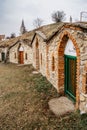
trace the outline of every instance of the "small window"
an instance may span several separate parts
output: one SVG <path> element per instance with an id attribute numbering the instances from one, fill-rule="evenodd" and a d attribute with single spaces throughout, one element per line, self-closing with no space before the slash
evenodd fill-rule
<path id="1" fill-rule="evenodd" d="M 39 44 L 38 43 L 38 39 L 36 39 L 36 48 L 38 49 Z"/>
<path id="2" fill-rule="evenodd" d="M 82 78 L 82 82 L 83 86 L 82 85 L 82 90 L 84 94 L 87 94 L 87 73 L 83 74 Z"/>
<path id="3" fill-rule="evenodd" d="M 16 60 L 16 53 L 14 53 L 14 57 Z"/>
<path id="4" fill-rule="evenodd" d="M 87 72 L 86 75 L 86 81 L 85 92 L 87 95 Z"/>
<path id="5" fill-rule="evenodd" d="M 27 54 L 26 52 L 25 54 L 25 59 L 27 60 L 28 59 Z"/>
<path id="6" fill-rule="evenodd" d="M 42 52 L 41 54 L 41 66 L 42 64 Z"/>
<path id="7" fill-rule="evenodd" d="M 53 55 L 52 58 L 52 71 L 55 71 L 55 60 Z"/>

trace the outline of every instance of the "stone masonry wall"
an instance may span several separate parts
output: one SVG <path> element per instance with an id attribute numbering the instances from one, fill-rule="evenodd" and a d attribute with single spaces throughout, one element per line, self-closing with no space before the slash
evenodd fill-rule
<path id="1" fill-rule="evenodd" d="M 80 110 L 81 114 L 86 113 L 87 113 L 87 34 L 85 34 L 87 33 L 83 34 L 83 39 L 84 41 L 82 45 L 81 43 L 81 56 L 80 71 L 80 78 L 81 82 L 80 93 Z"/>
<path id="2" fill-rule="evenodd" d="M 33 50 L 33 66 L 38 70 L 38 68 L 37 68 L 37 64 L 40 64 L 38 65 L 39 66 L 39 70 L 43 75 L 46 76 L 46 44 L 40 36 L 37 35 L 36 38 L 34 40 L 32 45 L 32 50 Z M 36 42 L 38 42 L 38 48 L 36 46 L 37 43 Z M 38 53 L 38 54 L 37 53 Z M 38 56 L 37 56 L 38 55 Z"/>
<path id="3" fill-rule="evenodd" d="M 14 63 L 18 63 L 18 51 L 17 51 L 19 44 L 17 44 L 11 48 L 9 52 L 9 62 Z M 15 59 L 15 55 L 16 53 L 16 57 Z"/>
<path id="4" fill-rule="evenodd" d="M 58 48 L 59 37 L 56 37 L 48 43 L 47 48 L 47 71 L 46 76 L 48 80 L 52 83 L 59 93 L 58 82 L 58 52 L 57 48 Z M 54 66 L 54 70 L 53 71 L 52 67 L 53 63 L 55 67 Z M 52 58 L 54 57 L 54 64 L 53 61 L 52 62 L 53 59 Z"/>
<path id="5" fill-rule="evenodd" d="M 22 44 L 22 45 L 24 49 L 24 64 L 32 64 L 33 59 L 32 56 L 32 48 L 27 45 L 23 43 Z M 17 44 L 11 48 L 9 52 L 9 62 L 16 63 L 18 63 L 18 50 L 19 44 Z M 25 58 L 26 56 L 25 57 L 26 54 L 27 52 L 27 59 Z"/>
<path id="6" fill-rule="evenodd" d="M 58 91 L 59 92 L 63 92 L 64 90 L 64 50 L 67 39 L 67 37 L 71 39 L 75 47 L 77 55 L 77 63 L 76 70 L 77 68 L 76 77 L 76 108 L 79 108 L 79 105 L 81 106 L 83 105 L 80 105 L 81 104 L 81 100 L 80 95 L 85 95 L 83 94 L 85 93 L 81 94 L 82 93 L 82 89 L 84 88 L 82 84 L 83 84 L 82 82 L 82 78 L 85 62 L 86 64 L 87 58 L 86 54 L 87 46 L 87 34 L 82 32 L 80 29 L 76 30 L 77 29 L 73 30 L 67 28 L 67 29 L 64 30 L 59 34 L 52 39 L 47 46 L 47 72 L 46 76 L 49 81 L 51 82 Z M 55 61 L 55 69 L 56 70 L 52 71 L 52 55 L 54 55 Z M 84 106 L 87 107 L 87 105 Z M 65 38 L 63 37 L 66 36 Z M 86 99 L 84 100 L 87 101 Z M 86 94 L 85 97 L 86 98 Z M 85 103 L 86 105 L 86 102 Z M 87 108 L 86 109 L 87 111 Z"/>
<path id="7" fill-rule="evenodd" d="M 33 66 L 45 76 L 53 85 L 57 90 L 60 93 L 64 93 L 64 81 L 65 77 L 64 72 L 64 52 L 67 41 L 69 39 L 71 40 L 76 50 L 77 57 L 76 70 L 76 109 L 79 108 L 81 112 L 82 113 L 83 113 L 87 112 L 87 66 L 86 68 L 87 60 L 87 33 L 82 32 L 82 30 L 81 29 L 77 27 L 69 28 L 67 27 L 62 30 L 61 30 L 59 34 L 55 35 L 49 42 L 45 43 L 42 38 L 42 37 L 36 34 L 36 36 L 32 44 L 33 62 Z"/>

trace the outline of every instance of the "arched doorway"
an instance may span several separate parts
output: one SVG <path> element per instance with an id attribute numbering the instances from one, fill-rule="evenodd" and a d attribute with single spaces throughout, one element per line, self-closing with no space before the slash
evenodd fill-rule
<path id="1" fill-rule="evenodd" d="M 36 68 L 38 71 L 40 67 L 39 63 L 40 65 L 39 60 L 39 46 L 38 39 L 36 39 Z"/>
<path id="2" fill-rule="evenodd" d="M 2 61 L 5 61 L 5 53 L 3 52 L 1 53 Z"/>
<path id="3" fill-rule="evenodd" d="M 80 77 L 79 79 L 80 72 L 80 68 L 79 70 L 80 64 L 80 51 L 77 44 L 75 39 L 66 31 L 62 33 L 60 37 L 61 40 L 58 46 L 58 87 L 59 93 L 63 93 L 66 94 L 67 89 L 71 92 L 69 96 L 73 99 L 75 100 L 76 98 L 76 108 L 80 107 L 79 106 L 79 83 Z M 71 41 L 73 46 L 72 47 L 75 51 L 76 56 L 69 55 L 67 56 L 65 52 L 65 50 L 68 44 L 67 44 L 70 39 L 70 43 Z M 72 90 L 69 85 L 68 87 L 66 86 L 70 84 L 74 84 L 76 85 L 72 87 Z M 72 83 L 70 83 L 71 78 L 74 78 L 74 80 L 75 78 L 74 83 L 72 79 Z M 73 77 L 69 77 L 69 76 L 73 76 L 69 74 L 73 73 L 74 76 Z M 71 68 L 71 70 L 68 69 Z M 69 84 L 68 82 L 69 80 Z"/>
<path id="4" fill-rule="evenodd" d="M 18 52 L 18 63 L 20 64 L 24 64 L 24 48 L 21 46 L 20 45 Z"/>
<path id="5" fill-rule="evenodd" d="M 71 40 L 69 38 L 68 40 L 65 47 L 64 54 L 64 65 L 65 77 L 64 90 L 66 95 L 67 95 L 72 99 L 74 100 L 72 101 L 76 101 L 76 68 L 77 56 L 75 48 Z"/>

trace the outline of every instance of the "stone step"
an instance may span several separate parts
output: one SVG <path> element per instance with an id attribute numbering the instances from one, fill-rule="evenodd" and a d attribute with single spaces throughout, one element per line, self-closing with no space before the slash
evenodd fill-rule
<path id="1" fill-rule="evenodd" d="M 67 98 L 68 97 L 60 96 L 62 97 L 52 99 L 48 102 L 50 110 L 57 116 L 63 115 L 69 113 L 73 112 L 74 110 L 75 112 L 75 107 L 72 101 Z"/>

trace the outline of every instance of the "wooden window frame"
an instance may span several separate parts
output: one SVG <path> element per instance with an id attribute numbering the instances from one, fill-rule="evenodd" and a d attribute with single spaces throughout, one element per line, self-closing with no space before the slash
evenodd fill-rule
<path id="1" fill-rule="evenodd" d="M 41 66 L 42 64 L 42 52 L 41 54 Z"/>
<path id="2" fill-rule="evenodd" d="M 16 51 L 14 54 L 14 58 L 16 59 L 17 58 Z"/>
<path id="3" fill-rule="evenodd" d="M 28 56 L 26 52 L 25 55 L 25 60 L 28 60 Z"/>

